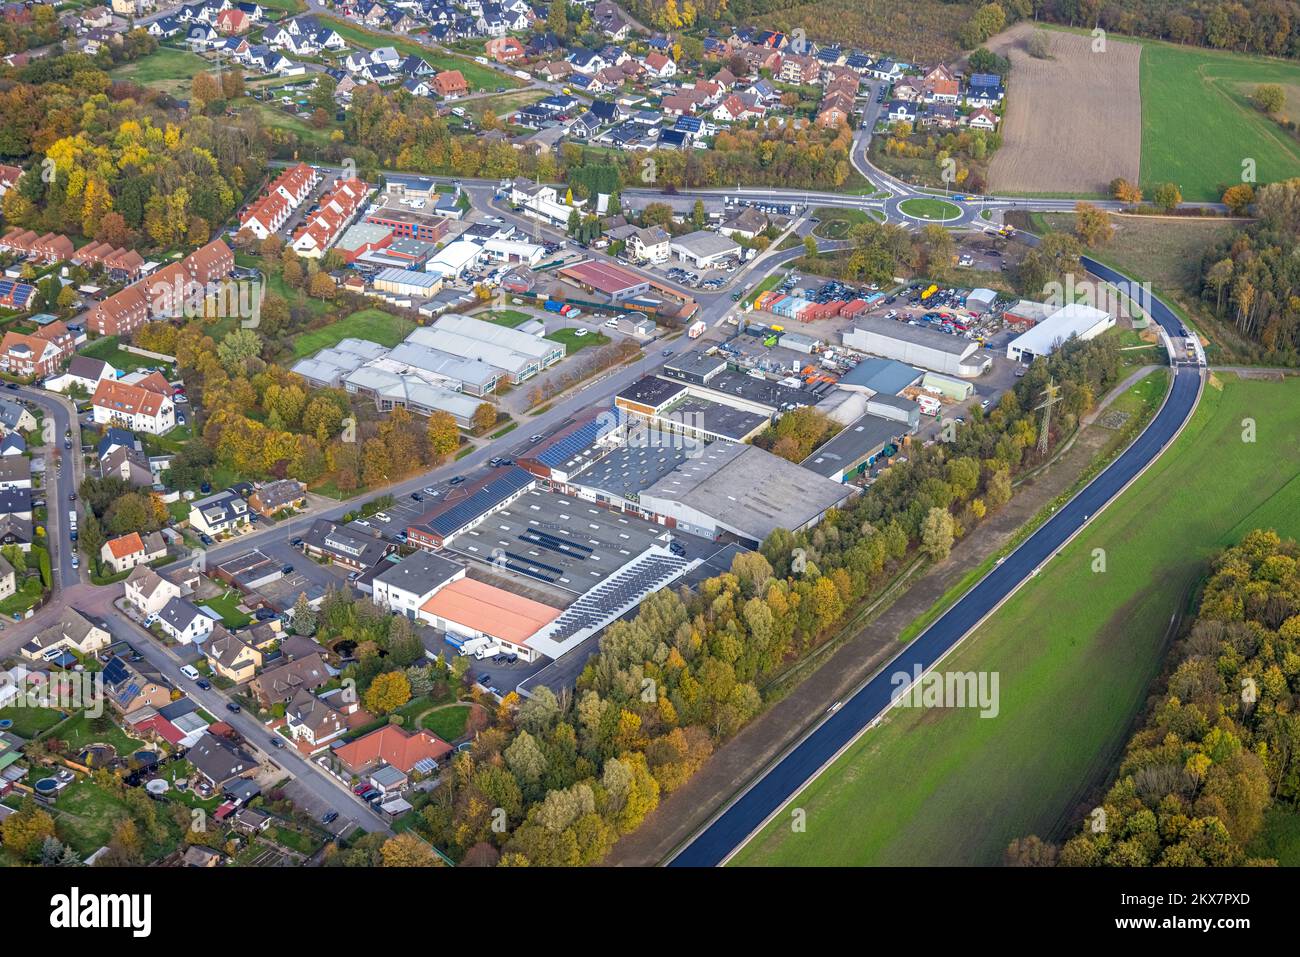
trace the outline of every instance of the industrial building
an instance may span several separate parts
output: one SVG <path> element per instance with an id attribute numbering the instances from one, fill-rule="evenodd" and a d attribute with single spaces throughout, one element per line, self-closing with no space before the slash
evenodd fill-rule
<path id="1" fill-rule="evenodd" d="M 671 253 L 680 260 L 700 269 L 711 268 L 723 260 L 729 258 L 735 258 L 739 255 L 740 245 L 728 236 L 708 230 L 698 230 L 672 239 L 670 245 Z"/>
<path id="2" fill-rule="evenodd" d="M 439 274 L 445 279 L 457 279 L 478 260 L 483 251 L 482 247 L 475 243 L 463 240 L 457 240 L 447 245 L 425 264 L 425 270 Z"/>
<path id="3" fill-rule="evenodd" d="M 434 324 L 434 328 L 469 337 L 537 359 L 540 369 L 546 369 L 562 361 L 566 354 L 565 346 L 558 342 L 472 317 L 456 314 L 449 314 L 438 319 Z"/>
<path id="4" fill-rule="evenodd" d="M 344 387 L 348 393 L 370 398 L 380 411 L 389 411 L 400 406 L 411 412 L 427 416 L 436 411 L 448 412 L 463 429 L 473 425 L 473 415 L 482 401 L 433 383 L 416 374 L 396 372 L 369 364 L 357 369 L 345 378 Z"/>
<path id="5" fill-rule="evenodd" d="M 333 347 L 323 349 L 314 356 L 300 360 L 291 367 L 291 371 L 303 377 L 309 385 L 318 388 L 340 388 L 344 378 L 367 362 L 385 355 L 388 350 L 382 345 L 366 340 L 349 337 L 342 340 Z"/>
<path id="6" fill-rule="evenodd" d="M 609 263 L 589 261 L 559 269 L 559 275 L 587 290 L 605 295 L 613 302 L 619 302 L 647 294 L 652 286 L 649 281 L 638 274 Z"/>
<path id="7" fill-rule="evenodd" d="M 416 522 L 407 528 L 409 545 L 432 550 L 441 548 L 457 536 L 477 526 L 493 513 L 516 499 L 535 484 L 535 478 L 523 468 L 512 466 L 501 469 L 495 469 L 483 476 L 452 489 Z"/>
<path id="8" fill-rule="evenodd" d="M 499 370 L 511 384 L 519 384 L 537 374 L 541 367 L 538 359 L 499 345 L 446 329 L 434 327 L 419 327 L 411 333 L 406 341 L 443 353 L 469 360 L 481 361 Z M 490 323 L 473 320 L 484 326 L 491 326 Z"/>
<path id="9" fill-rule="evenodd" d="M 979 352 L 978 343 L 960 336 L 947 334 L 897 321 L 868 317 L 854 321 L 853 327 L 843 333 L 843 344 L 851 349 L 950 375 L 972 378 L 984 373 L 991 365 L 991 358 Z"/>
<path id="10" fill-rule="evenodd" d="M 982 315 L 992 310 L 997 298 L 997 293 L 993 290 L 981 287 L 973 289 L 967 296 L 965 302 L 966 309 L 974 315 Z"/>
<path id="11" fill-rule="evenodd" d="M 828 509 L 844 504 L 854 493 L 836 481 L 810 477 L 808 470 L 749 444 L 714 443 L 681 463 L 678 467 L 639 494 L 640 506 L 681 530 L 715 540 L 733 540 L 756 548 L 776 528 L 799 531 L 817 524 Z"/>
<path id="12" fill-rule="evenodd" d="M 868 356 L 839 378 L 837 384 L 839 388 L 857 392 L 896 394 L 919 382 L 923 375 L 922 371 L 904 363 L 891 359 Z"/>
<path id="13" fill-rule="evenodd" d="M 848 482 L 869 469 L 886 446 L 899 444 L 903 436 L 914 430 L 903 423 L 867 413 L 847 426 L 801 463 L 802 467 L 835 482 Z"/>
<path id="14" fill-rule="evenodd" d="M 441 274 L 398 268 L 385 268 L 375 275 L 373 285 L 376 290 L 401 296 L 414 296 L 424 298 L 434 295 L 441 289 L 443 280 Z"/>
<path id="15" fill-rule="evenodd" d="M 928 371 L 923 377 L 921 383 L 922 390 L 957 402 L 966 401 L 974 395 L 974 385 L 968 381 L 956 379 Z"/>
<path id="16" fill-rule="evenodd" d="M 1114 315 L 1094 307 L 1078 303 L 1071 303 L 1052 313 L 1048 317 L 1014 339 L 1007 346 L 1007 357 L 1015 361 L 1030 362 L 1037 356 L 1049 355 L 1068 340 L 1076 337 L 1082 340 L 1090 339 L 1113 327 L 1116 321 Z"/>

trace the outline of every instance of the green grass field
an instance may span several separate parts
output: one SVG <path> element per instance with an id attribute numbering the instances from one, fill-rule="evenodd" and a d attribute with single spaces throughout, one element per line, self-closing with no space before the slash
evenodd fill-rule
<path id="1" fill-rule="evenodd" d="M 430 731 L 445 741 L 452 742 L 461 737 L 464 733 L 470 711 L 470 705 L 456 705 L 442 708 L 425 715 L 421 722 L 422 727 Z"/>
<path id="2" fill-rule="evenodd" d="M 562 343 L 566 346 L 566 355 L 570 356 L 584 348 L 595 346 L 603 346 L 610 342 L 609 337 L 600 332 L 594 333 L 587 331 L 586 335 L 581 336 L 577 335 L 579 329 L 573 328 L 565 328 L 548 333 L 545 338 Z"/>
<path id="3" fill-rule="evenodd" d="M 178 98 L 188 98 L 191 81 L 195 74 L 213 69 L 213 65 L 197 54 L 183 50 L 160 46 L 152 53 L 138 61 L 117 67 L 110 72 L 113 79 L 135 82 L 141 85 L 160 90 Z"/>
<path id="4" fill-rule="evenodd" d="M 1300 114 L 1300 102 L 1293 102 L 1300 87 L 1300 64 L 1147 41 L 1141 55 L 1142 136 L 1141 181 L 1145 188 L 1165 181 L 1178 184 L 1186 201 L 1217 201 L 1224 187 L 1242 182 L 1243 160 L 1254 160 L 1257 182 L 1262 184 L 1300 175 L 1300 143 L 1249 103 L 1248 98 L 1255 86 L 1265 83 L 1280 83 L 1292 93 L 1284 112 L 1293 118 Z"/>
<path id="5" fill-rule="evenodd" d="M 900 211 L 911 217 L 936 221 L 943 221 L 961 216 L 961 210 L 953 204 L 940 199 L 914 198 L 906 200 L 899 204 Z"/>
<path id="6" fill-rule="evenodd" d="M 787 808 L 735 858 L 741 865 L 996 865 L 1010 839 L 1029 834 L 1056 839 L 1074 826 L 1091 791 L 1105 782 L 1161 667 L 1170 615 L 1187 607 L 1190 590 L 1204 574 L 1209 557 L 1255 527 L 1274 527 L 1283 535 L 1300 536 L 1300 449 L 1291 438 L 1300 433 L 1300 378 L 1277 382 L 1225 378 L 1222 391 L 1209 386 L 1195 416 L 1174 447 L 943 664 L 944 671 L 996 671 L 1000 677 L 1000 714 L 984 720 L 973 710 L 895 710 L 880 726 L 864 735 L 830 768 L 790 803 L 806 812 L 806 832 L 792 833 Z M 1242 442 L 1242 419 L 1256 418 L 1258 441 Z M 1094 549 L 1105 549 L 1106 572 L 1093 573 Z M 1294 830 L 1279 826 L 1279 842 Z"/>
<path id="7" fill-rule="evenodd" d="M 489 312 L 479 313 L 475 317 L 492 323 L 510 328 L 515 328 L 532 318 L 527 314 L 517 310 L 509 309 L 501 309 Z"/>
<path id="8" fill-rule="evenodd" d="M 369 340 L 390 347 L 397 345 L 415 328 L 414 323 L 375 308 L 368 308 L 357 311 L 331 324 L 299 335 L 293 343 L 294 357 L 301 357 L 335 345 L 343 339 L 351 337 Z"/>

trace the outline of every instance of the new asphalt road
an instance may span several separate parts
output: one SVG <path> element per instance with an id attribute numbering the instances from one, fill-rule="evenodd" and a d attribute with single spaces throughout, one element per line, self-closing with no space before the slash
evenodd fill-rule
<path id="1" fill-rule="evenodd" d="M 1173 386 L 1163 406 L 1137 440 L 1120 456 L 903 651 L 812 730 L 715 817 L 668 861 L 671 866 L 716 866 L 722 864 L 808 783 L 889 709 L 896 693 L 911 684 L 912 676 L 930 670 L 1019 587 L 1030 578 L 1155 459 L 1180 431 L 1197 405 L 1203 378 L 1199 365 L 1180 362 L 1176 365 Z M 1174 339 L 1183 337 L 1183 325 L 1162 301 L 1150 302 L 1151 315 Z M 1097 263 L 1086 260 L 1085 267 L 1111 282 L 1128 285 L 1127 278 Z M 909 677 L 900 684 L 894 680 L 901 672 Z"/>

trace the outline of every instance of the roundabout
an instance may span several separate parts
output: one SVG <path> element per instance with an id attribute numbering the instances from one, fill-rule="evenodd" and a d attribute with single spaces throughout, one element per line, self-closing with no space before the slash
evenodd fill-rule
<path id="1" fill-rule="evenodd" d="M 961 219 L 965 213 L 960 206 L 942 199 L 918 196 L 902 199 L 897 205 L 897 212 L 911 219 L 927 222 L 944 223 Z"/>

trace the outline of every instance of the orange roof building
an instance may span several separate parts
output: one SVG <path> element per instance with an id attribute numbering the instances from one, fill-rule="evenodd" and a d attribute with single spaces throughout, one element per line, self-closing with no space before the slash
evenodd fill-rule
<path id="1" fill-rule="evenodd" d="M 507 645 L 527 660 L 532 660 L 534 653 L 527 643 L 529 638 L 560 615 L 561 610 L 474 579 L 462 578 L 443 586 L 421 606 L 421 617 L 440 629 L 471 638 L 487 637 Z"/>
<path id="2" fill-rule="evenodd" d="M 342 763 L 355 774 L 385 763 L 408 775 L 419 762 L 428 759 L 440 761 L 453 751 L 451 745 L 426 730 L 409 732 L 396 725 L 387 725 L 335 749 L 334 753 Z"/>

